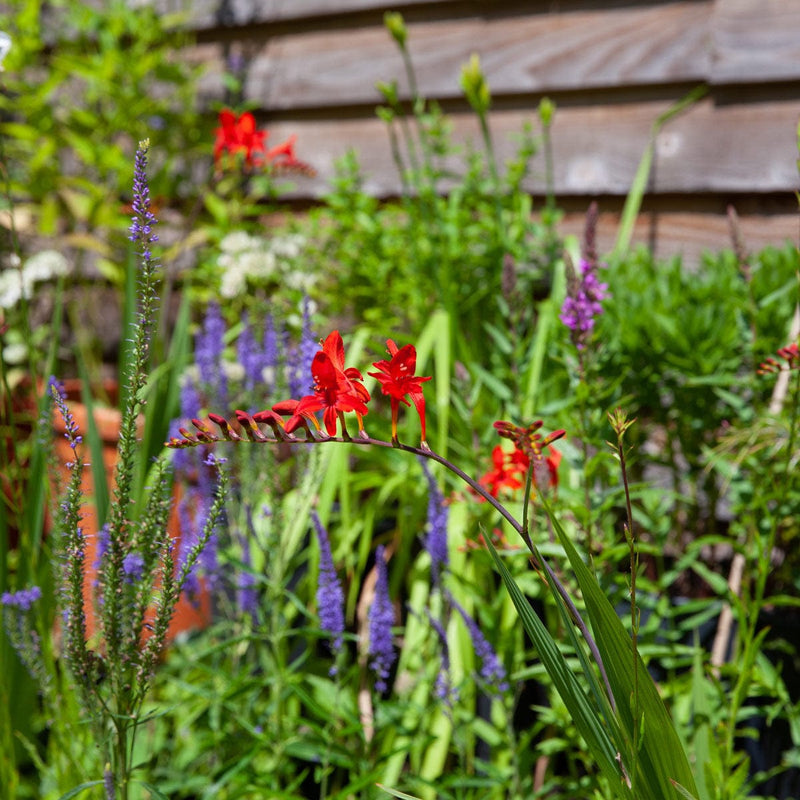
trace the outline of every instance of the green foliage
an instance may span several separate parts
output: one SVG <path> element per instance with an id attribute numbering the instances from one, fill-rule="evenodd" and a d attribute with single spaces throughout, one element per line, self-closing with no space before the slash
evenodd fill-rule
<path id="1" fill-rule="evenodd" d="M 100 5 L 64 0 L 49 4 L 36 0 L 21 0 L 0 18 L 0 27 L 11 35 L 12 45 L 4 65 L 0 102 L 3 118 L 0 128 L 15 214 L 26 207 L 33 216 L 35 232 L 47 235 L 72 234 L 71 245 L 98 253 L 110 276 L 115 276 L 113 248 L 119 246 L 118 240 L 109 239 L 110 232 L 120 235 L 128 223 L 124 220 L 123 199 L 129 197 L 129 166 L 138 141 L 149 136 L 164 163 L 152 187 L 154 196 L 175 200 L 176 187 L 190 185 L 178 177 L 186 174 L 194 151 L 205 131 L 199 122 L 194 95 L 195 74 L 172 54 L 187 42 L 186 35 L 148 4 L 134 9 L 123 0 L 114 0 Z"/>

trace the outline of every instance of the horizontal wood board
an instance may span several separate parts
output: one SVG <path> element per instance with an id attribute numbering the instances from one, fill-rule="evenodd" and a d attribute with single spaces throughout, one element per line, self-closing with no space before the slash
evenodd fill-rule
<path id="1" fill-rule="evenodd" d="M 800 101 L 719 106 L 705 99 L 667 123 L 655 140 L 655 162 L 649 190 L 654 193 L 761 192 L 792 192 L 797 184 L 797 147 L 795 127 L 800 114 Z M 669 102 L 656 102 L 590 107 L 568 107 L 557 110 L 552 127 L 554 163 L 554 187 L 556 195 L 627 194 L 643 153 L 648 144 L 653 120 L 670 107 Z M 318 170 L 316 178 L 297 178 L 289 196 L 320 197 L 326 192 L 337 161 L 351 148 L 357 153 L 365 175 L 364 190 L 379 197 L 398 195 L 402 185 L 394 165 L 386 125 L 376 118 L 357 119 L 277 121 L 268 124 L 269 143 L 276 143 L 292 134 L 297 134 L 297 155 Z M 536 128 L 537 118 L 534 111 L 498 111 L 491 116 L 491 128 L 497 156 L 501 163 L 515 155 L 517 139 L 526 121 Z M 450 114 L 455 139 L 481 148 L 478 125 L 472 113 Z M 535 156 L 525 187 L 534 194 L 545 193 L 543 159 Z M 463 166 L 463 158 L 453 157 L 444 162 L 453 171 Z"/>

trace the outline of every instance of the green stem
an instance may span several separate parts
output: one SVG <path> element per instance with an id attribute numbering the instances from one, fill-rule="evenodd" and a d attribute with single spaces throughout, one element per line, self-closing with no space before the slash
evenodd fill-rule
<path id="1" fill-rule="evenodd" d="M 633 671 L 633 742 L 631 758 L 632 764 L 630 775 L 632 795 L 636 796 L 635 782 L 638 770 L 638 752 L 640 732 L 639 685 L 638 633 L 639 629 L 639 614 L 637 605 L 636 588 L 638 565 L 638 557 L 633 527 L 632 509 L 622 435 L 619 433 L 617 448 L 625 496 L 627 521 L 625 528 L 625 536 L 629 547 L 631 580 L 630 588 Z"/>
<path id="2" fill-rule="evenodd" d="M 523 540 L 531 553 L 530 561 L 534 568 L 543 570 L 563 600 L 574 622 L 583 636 L 599 670 L 612 708 L 616 711 L 616 704 L 605 669 L 603 660 L 596 643 L 579 611 L 567 590 L 555 574 L 547 561 L 538 552 L 526 528 L 494 497 L 485 488 L 446 458 L 436 453 L 426 446 L 422 449 L 397 442 L 389 442 L 372 438 L 366 435 L 353 438 L 349 436 L 302 439 L 289 438 L 285 435 L 279 439 L 265 437 L 259 440 L 246 440 L 256 444 L 274 444 L 282 442 L 289 444 L 319 444 L 334 443 L 381 447 L 401 450 L 422 457 L 436 461 L 458 477 L 487 502 L 510 524 Z"/>

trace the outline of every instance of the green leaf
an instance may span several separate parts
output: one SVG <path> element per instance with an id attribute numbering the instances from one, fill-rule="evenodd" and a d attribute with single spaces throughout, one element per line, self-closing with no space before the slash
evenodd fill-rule
<path id="1" fill-rule="evenodd" d="M 489 536 L 485 536 L 484 540 L 495 562 L 496 567 L 510 595 L 524 628 L 530 637 L 546 670 L 601 771 L 618 796 L 630 800 L 632 795 L 621 775 L 616 758 L 616 750 L 597 708 L 590 704 L 585 688 L 580 684 L 560 650 L 557 644 L 522 593 L 494 547 Z"/>
<path id="2" fill-rule="evenodd" d="M 643 154 L 627 196 L 619 226 L 616 243 L 613 250 L 612 259 L 620 257 L 628 250 L 634 227 L 649 180 L 655 148 L 655 140 L 663 125 L 690 105 L 696 102 L 707 93 L 708 89 L 704 85 L 695 88 L 656 119 L 651 129 L 650 138 Z"/>
<path id="3" fill-rule="evenodd" d="M 64 794 L 58 800 L 69 800 L 79 795 L 87 789 L 103 784 L 103 779 L 83 783 Z"/>
<path id="4" fill-rule="evenodd" d="M 379 783 L 375 783 L 376 787 L 386 792 L 392 796 L 401 800 L 420 800 L 422 799 L 387 787 Z"/>
<path id="5" fill-rule="evenodd" d="M 662 798 L 675 797 L 675 792 L 668 792 L 667 787 L 675 781 L 695 795 L 697 791 L 689 762 L 675 727 L 652 679 L 640 655 L 633 656 L 631 638 L 598 581 L 583 561 L 559 522 L 555 517 L 545 497 L 539 496 L 573 569 L 580 588 L 617 705 L 618 716 L 630 742 L 634 741 L 634 716 L 630 699 L 634 686 L 638 686 L 638 709 L 646 722 L 641 746 L 636 756 L 637 768 L 634 783 L 638 798 Z"/>

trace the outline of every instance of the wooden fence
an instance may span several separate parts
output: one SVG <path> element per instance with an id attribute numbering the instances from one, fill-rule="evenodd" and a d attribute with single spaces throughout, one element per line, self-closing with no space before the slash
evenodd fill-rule
<path id="1" fill-rule="evenodd" d="M 241 72 L 244 100 L 253 104 L 273 143 L 296 132 L 299 157 L 312 163 L 318 175 L 298 182 L 293 196 L 313 201 L 327 190 L 336 159 L 355 147 L 366 176 L 365 189 L 384 198 L 401 190 L 385 126 L 374 114 L 381 101 L 375 82 L 397 80 L 403 97 L 409 96 L 402 60 L 382 21 L 385 10 L 402 11 L 409 31 L 408 43 L 422 96 L 437 100 L 449 113 L 457 140 L 477 137 L 477 124 L 459 89 L 460 68 L 474 52 L 478 54 L 492 91 L 491 127 L 501 160 L 514 154 L 513 137 L 527 120 L 537 123 L 536 107 L 543 96 L 551 97 L 557 108 L 553 124 L 554 187 L 560 206 L 567 211 L 563 231 L 579 232 L 584 210 L 593 198 L 600 202 L 600 249 L 612 245 L 619 213 L 657 118 L 693 89 L 705 86 L 705 97 L 668 122 L 655 137 L 653 171 L 634 239 L 647 242 L 662 256 L 680 253 L 693 264 L 703 249 L 718 249 L 730 244 L 725 208 L 735 205 L 749 249 L 797 239 L 797 127 L 800 114 L 800 0 L 684 0 L 679 2 L 563 0 L 518 2 L 398 1 L 390 6 L 375 0 L 199 0 L 193 2 L 188 24 L 197 32 L 197 44 L 185 56 L 208 66 L 201 85 L 203 102 L 226 101 L 223 72 L 232 63 Z M 526 188 L 540 199 L 545 189 L 542 159 L 537 156 Z M 161 0 L 166 11 L 185 0 Z"/>

